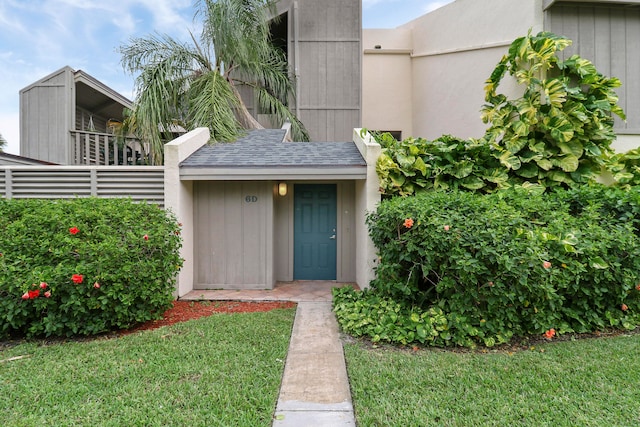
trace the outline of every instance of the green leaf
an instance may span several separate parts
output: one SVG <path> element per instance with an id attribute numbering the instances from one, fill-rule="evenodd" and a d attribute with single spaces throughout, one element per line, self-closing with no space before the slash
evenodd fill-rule
<path id="1" fill-rule="evenodd" d="M 413 166 L 416 170 L 420 171 L 423 176 L 427 176 L 427 166 L 421 157 L 417 157 L 415 162 Z"/>
<path id="2" fill-rule="evenodd" d="M 517 175 L 526 178 L 533 178 L 538 176 L 539 170 L 538 166 L 534 163 L 524 163 L 521 168 L 516 171 Z"/>
<path id="3" fill-rule="evenodd" d="M 521 162 L 519 158 L 512 153 L 508 151 L 505 151 L 499 158 L 500 162 L 506 167 L 510 169 L 518 170 L 521 166 Z"/>
<path id="4" fill-rule="evenodd" d="M 561 117 L 552 117 L 549 121 L 548 125 L 551 136 L 558 142 L 566 142 L 570 140 L 574 135 L 574 131 L 573 127 L 570 122 L 565 119 Z"/>
<path id="5" fill-rule="evenodd" d="M 553 170 L 545 173 L 545 176 L 549 179 L 555 182 L 570 184 L 572 184 L 575 182 L 565 173 L 557 170 Z"/>
<path id="6" fill-rule="evenodd" d="M 402 169 L 407 169 L 412 168 L 416 160 L 415 156 L 407 155 L 406 155 L 402 153 L 397 153 L 396 155 L 396 159 L 399 165 Z"/>
<path id="7" fill-rule="evenodd" d="M 393 185 L 397 187 L 401 187 L 406 181 L 406 179 L 405 175 L 396 171 L 391 171 L 393 172 L 389 173 L 389 177 Z"/>
<path id="8" fill-rule="evenodd" d="M 551 80 L 547 80 L 543 82 L 543 89 L 547 99 L 548 103 L 557 108 L 562 108 L 563 104 L 566 100 L 567 93 L 562 82 L 556 78 Z"/>
<path id="9" fill-rule="evenodd" d="M 558 142 L 558 146 L 564 154 L 570 154 L 578 158 L 581 158 L 584 152 L 583 146 L 581 142 L 574 140 L 564 142 Z"/>
<path id="10" fill-rule="evenodd" d="M 561 241 L 562 245 L 563 244 L 574 246 L 579 242 L 578 238 L 572 233 L 567 233 Z"/>
<path id="11" fill-rule="evenodd" d="M 569 154 L 564 156 L 553 159 L 552 162 L 555 166 L 559 167 L 565 172 L 573 172 L 577 170 L 579 165 L 579 159 L 571 154 Z"/>
<path id="12" fill-rule="evenodd" d="M 464 187 L 471 190 L 478 190 L 486 186 L 483 180 L 479 178 L 474 176 L 470 176 L 460 181 L 460 184 Z"/>
<path id="13" fill-rule="evenodd" d="M 530 127 L 528 124 L 521 120 L 516 120 L 512 122 L 512 128 L 516 136 L 523 136 L 528 134 L 529 132 Z M 525 144 L 523 144 L 521 148 L 526 144 L 526 140 L 525 139 Z M 512 150 L 508 148 L 511 152 Z M 516 152 L 518 151 L 513 151 Z"/>
<path id="14" fill-rule="evenodd" d="M 514 136 L 503 141 L 505 146 L 506 150 L 514 154 L 518 153 L 528 144 L 528 139 L 523 137 L 518 137 L 518 135 L 514 135 Z M 526 135 L 525 133 L 521 135 Z"/>
<path id="15" fill-rule="evenodd" d="M 424 339 L 425 338 L 427 337 L 427 331 L 424 326 L 420 324 L 420 325 L 417 326 L 416 331 L 419 337 Z"/>
<path id="16" fill-rule="evenodd" d="M 465 178 L 471 174 L 473 170 L 473 163 L 470 161 L 462 161 L 455 164 L 450 174 L 454 176 L 459 179 Z"/>
<path id="17" fill-rule="evenodd" d="M 608 269 L 609 265 L 600 257 L 594 257 L 589 260 L 589 264 L 592 268 L 599 269 Z"/>
<path id="18" fill-rule="evenodd" d="M 492 169 L 488 171 L 481 177 L 485 180 L 494 183 L 498 184 L 506 182 L 509 178 L 507 172 L 503 169 L 499 169 L 495 168 L 497 169 Z"/>

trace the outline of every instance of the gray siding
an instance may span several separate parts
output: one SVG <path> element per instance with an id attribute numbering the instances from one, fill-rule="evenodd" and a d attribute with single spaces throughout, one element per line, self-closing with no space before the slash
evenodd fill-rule
<path id="1" fill-rule="evenodd" d="M 297 97 L 297 105 L 302 120 L 308 128 L 314 141 L 350 141 L 353 129 L 361 125 L 361 2 L 357 0 L 300 0 L 298 15 L 298 39 L 293 41 L 292 52 L 298 52 L 299 58 L 293 58 L 298 68 L 299 78 L 299 89 Z"/>
<path id="2" fill-rule="evenodd" d="M 66 68 L 20 91 L 20 152 L 23 156 L 67 165 L 69 161 L 68 146 L 69 136 L 68 131 L 73 127 L 73 118 L 71 113 L 73 109 L 74 91 L 73 77 L 70 69 Z"/>
<path id="3" fill-rule="evenodd" d="M 228 182 L 195 182 L 194 222 L 197 233 L 195 239 L 196 257 L 194 289 L 214 289 L 218 288 L 233 289 L 271 289 L 275 282 L 273 272 L 273 182 Z"/>
<path id="4" fill-rule="evenodd" d="M 338 243 L 337 282 L 356 282 L 356 228 L 355 223 L 356 219 L 355 212 L 355 181 L 346 181 L 338 184 Z"/>
<path id="5" fill-rule="evenodd" d="M 288 59 L 292 70 L 297 74 L 297 96 L 292 106 L 309 131 L 313 141 L 351 141 L 353 129 L 361 126 L 361 36 L 361 0 L 281 0 L 278 4 L 278 13 L 288 15 Z"/>
<path id="6" fill-rule="evenodd" d="M 0 167 L 0 197 L 13 198 L 30 198 L 53 199 L 96 196 L 105 198 L 128 197 L 134 200 L 164 205 L 164 167 L 66 167 L 44 166 L 18 166 L 16 167 Z"/>
<path id="7" fill-rule="evenodd" d="M 574 44 L 564 51 L 564 58 L 577 54 L 592 61 L 602 74 L 620 78 L 623 85 L 617 89 L 621 105 L 627 115 L 627 122 L 616 119 L 616 129 L 619 133 L 636 134 L 640 132 L 640 8 L 615 5 L 579 5 L 558 3 L 546 11 L 545 28 L 550 31 L 568 37 Z"/>

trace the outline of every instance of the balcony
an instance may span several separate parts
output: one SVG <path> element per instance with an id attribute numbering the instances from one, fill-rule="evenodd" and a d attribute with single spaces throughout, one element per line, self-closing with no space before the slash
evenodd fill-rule
<path id="1" fill-rule="evenodd" d="M 149 165 L 148 150 L 145 150 L 144 144 L 139 140 L 135 138 L 124 137 L 117 137 L 110 133 L 105 133 L 86 131 L 76 131 L 70 131 L 70 164 L 75 165 L 119 165 L 123 166 L 132 165 Z"/>

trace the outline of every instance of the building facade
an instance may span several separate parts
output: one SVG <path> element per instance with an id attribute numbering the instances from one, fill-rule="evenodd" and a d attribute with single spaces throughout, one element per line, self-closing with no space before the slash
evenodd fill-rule
<path id="1" fill-rule="evenodd" d="M 621 78 L 623 85 L 617 91 L 628 118 L 626 123 L 617 119 L 615 128 L 619 137 L 613 146 L 620 151 L 640 146 L 640 5 L 639 0 L 482 0 L 457 0 L 395 29 L 365 29 L 363 35 L 363 127 L 373 130 L 400 131 L 403 138 L 411 136 L 434 139 L 447 133 L 463 138 L 482 136 L 487 127 L 480 119 L 480 110 L 484 102 L 485 82 L 513 40 L 532 32 L 549 31 L 565 36 L 574 42 L 564 55 L 577 53 L 593 62 L 601 73 Z M 516 96 L 519 89 L 505 79 L 501 89 Z"/>

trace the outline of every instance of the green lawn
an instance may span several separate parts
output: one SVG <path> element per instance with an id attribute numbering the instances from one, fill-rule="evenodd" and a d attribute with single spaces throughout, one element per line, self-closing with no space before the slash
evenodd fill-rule
<path id="1" fill-rule="evenodd" d="M 383 347 L 372 349 L 360 343 L 344 344 L 358 426 L 607 426 L 640 426 L 640 335 L 627 335 L 613 338 L 590 339 L 544 344 L 531 350 L 512 353 L 459 353 L 437 350 L 405 351 Z"/>
<path id="2" fill-rule="evenodd" d="M 221 314 L 153 330 L 116 338 L 42 345 L 37 342 L 25 343 L 0 351 L 0 423 L 3 427 L 20 426 L 270 426 L 279 390 L 295 309 L 282 309 L 264 313 Z M 6 360 L 17 356 L 28 356 L 18 360 Z"/>

